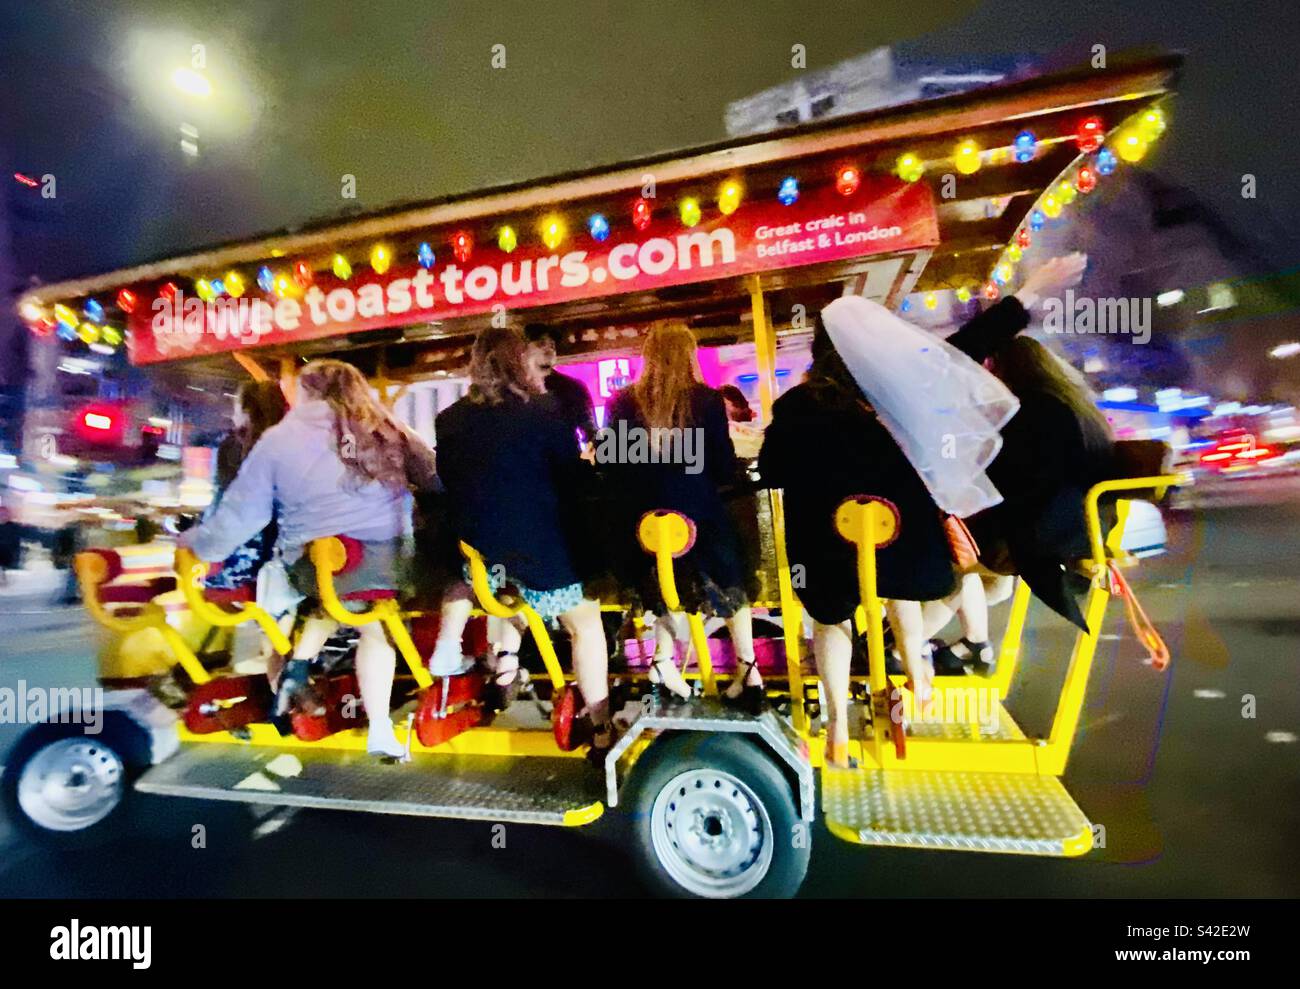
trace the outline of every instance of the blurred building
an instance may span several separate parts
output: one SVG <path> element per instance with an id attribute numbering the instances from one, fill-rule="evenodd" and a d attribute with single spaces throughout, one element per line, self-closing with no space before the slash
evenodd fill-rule
<path id="1" fill-rule="evenodd" d="M 893 48 L 881 47 L 820 70 L 801 72 L 794 81 L 775 86 L 726 105 L 725 126 L 731 137 L 754 134 L 816 120 L 947 95 L 1000 82 L 1030 70 L 1029 60 L 985 59 L 965 65 L 945 65 L 896 57 Z"/>

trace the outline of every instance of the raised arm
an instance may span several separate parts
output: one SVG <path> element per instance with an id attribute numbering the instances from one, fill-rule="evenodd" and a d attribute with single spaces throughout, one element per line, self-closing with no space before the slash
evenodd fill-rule
<path id="1" fill-rule="evenodd" d="M 977 362 L 983 362 L 1029 324 L 1029 311 L 1040 301 L 1076 284 L 1081 280 L 1087 261 L 1086 254 L 1076 253 L 1050 259 L 1028 275 L 1019 290 L 971 319 L 946 340 Z"/>

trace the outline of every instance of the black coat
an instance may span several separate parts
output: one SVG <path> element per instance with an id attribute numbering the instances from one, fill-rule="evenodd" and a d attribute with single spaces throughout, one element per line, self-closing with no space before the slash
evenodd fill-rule
<path id="1" fill-rule="evenodd" d="M 646 511 L 669 508 L 687 515 L 696 525 L 696 541 L 691 550 L 677 561 L 678 569 L 694 570 L 725 590 L 741 589 L 752 595 L 753 572 L 746 565 L 733 517 L 724 498 L 735 490 L 741 472 L 729 434 L 725 404 L 719 391 L 698 383 L 691 392 L 691 419 L 696 439 L 691 451 L 695 463 L 628 463 L 625 458 L 604 452 L 606 443 L 611 444 L 630 430 L 645 430 L 644 419 L 629 389 L 619 392 L 607 407 L 606 426 L 597 445 L 597 457 L 607 474 L 617 545 L 615 570 L 621 581 L 635 586 L 651 565 L 651 557 L 641 549 L 636 536 L 637 523 Z"/>
<path id="2" fill-rule="evenodd" d="M 502 564 L 508 575 L 536 590 L 553 590 L 579 581 L 580 575 L 574 559 L 571 521 L 565 508 L 587 482 L 590 469 L 583 462 L 570 424 L 550 395 L 526 401 L 513 396 L 498 404 L 486 404 L 463 398 L 439 414 L 436 421 L 438 474 L 444 486 L 453 533 L 481 553 L 488 565 Z"/>
<path id="3" fill-rule="evenodd" d="M 1020 574 L 1039 598 L 1079 627 L 1087 627 L 1074 596 L 1084 586 L 1067 571 L 1072 564 L 1090 554 L 1084 508 L 1085 495 L 1091 486 L 1114 475 L 1114 450 L 1111 438 L 1092 422 L 1081 420 L 1067 404 L 1051 394 L 1034 391 L 1020 395 L 1021 409 L 1002 431 L 1003 447 L 986 472 L 1004 499 L 968 521 L 981 550 L 982 561 L 993 570 Z"/>
<path id="4" fill-rule="evenodd" d="M 812 617 L 822 624 L 837 624 L 850 618 L 859 603 L 855 548 L 835 532 L 833 515 L 840 502 L 853 495 L 864 494 L 885 498 L 899 510 L 900 524 L 897 540 L 878 552 L 877 586 L 881 597 L 920 601 L 944 598 L 954 591 L 956 582 L 950 548 L 943 529 L 943 515 L 921 479 L 889 433 L 863 401 L 829 401 L 806 383 L 789 390 L 775 403 L 758 464 L 764 486 L 784 488 L 787 546 L 796 592 Z M 979 362 L 1027 325 L 1027 313 L 1011 296 L 967 322 L 948 341 Z"/>

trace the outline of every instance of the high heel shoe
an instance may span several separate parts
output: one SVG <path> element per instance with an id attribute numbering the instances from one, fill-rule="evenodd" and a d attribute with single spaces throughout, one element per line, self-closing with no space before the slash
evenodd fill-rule
<path id="1" fill-rule="evenodd" d="M 692 696 L 691 687 L 685 680 L 672 657 L 654 658 L 648 674 L 650 681 L 663 701 L 688 701 Z"/>
<path id="2" fill-rule="evenodd" d="M 833 741 L 835 733 L 835 723 L 828 721 L 823 729 L 826 739 L 824 753 L 824 765 L 830 768 L 843 769 L 857 769 L 859 765 L 858 760 L 849 755 L 849 746 L 848 741 L 840 742 Z"/>
<path id="3" fill-rule="evenodd" d="M 497 711 L 503 711 L 511 705 L 517 697 L 524 680 L 525 673 L 520 666 L 517 652 L 501 650 L 496 655 L 496 668 L 490 673 L 490 677 L 485 693 L 485 698 L 491 708 Z"/>
<path id="4" fill-rule="evenodd" d="M 757 659 L 738 660 L 735 674 L 722 695 L 722 701 L 755 715 L 759 714 L 766 705 L 766 693 L 761 681 L 757 684 L 749 684 L 750 673 L 757 670 Z"/>

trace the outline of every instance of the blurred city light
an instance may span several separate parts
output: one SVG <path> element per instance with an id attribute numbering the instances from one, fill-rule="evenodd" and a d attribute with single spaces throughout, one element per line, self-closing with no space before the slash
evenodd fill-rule
<path id="1" fill-rule="evenodd" d="M 205 98 L 211 95 L 212 89 L 211 85 L 205 76 L 189 68 L 182 67 L 176 69 L 172 74 L 171 78 L 172 84 L 186 94 Z"/>

